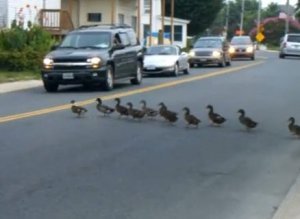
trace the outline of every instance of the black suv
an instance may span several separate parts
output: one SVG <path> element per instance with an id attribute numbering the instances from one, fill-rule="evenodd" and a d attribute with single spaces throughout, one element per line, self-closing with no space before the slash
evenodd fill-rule
<path id="1" fill-rule="evenodd" d="M 51 92 L 57 91 L 59 85 L 76 84 L 90 85 L 93 84 L 100 84 L 104 86 L 104 89 L 109 90 L 113 89 L 115 81 L 129 79 L 132 84 L 140 84 L 142 80 L 143 49 L 137 39 L 135 32 L 130 26 L 124 25 L 96 25 L 94 26 L 85 26 L 68 33 L 60 45 L 54 47 L 52 51 L 45 57 L 43 61 L 42 78 L 46 91 Z"/>

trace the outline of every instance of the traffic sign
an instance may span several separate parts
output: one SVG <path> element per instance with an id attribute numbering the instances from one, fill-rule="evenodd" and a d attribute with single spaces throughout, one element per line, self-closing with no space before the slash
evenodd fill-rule
<path id="1" fill-rule="evenodd" d="M 256 36 L 256 40 L 259 42 L 263 41 L 265 38 L 265 37 L 260 31 Z"/>

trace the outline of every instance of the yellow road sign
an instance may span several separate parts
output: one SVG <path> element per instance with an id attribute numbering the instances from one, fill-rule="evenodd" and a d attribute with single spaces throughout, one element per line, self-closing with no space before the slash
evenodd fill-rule
<path id="1" fill-rule="evenodd" d="M 259 42 L 263 41 L 265 38 L 265 37 L 260 31 L 256 36 L 256 40 Z"/>

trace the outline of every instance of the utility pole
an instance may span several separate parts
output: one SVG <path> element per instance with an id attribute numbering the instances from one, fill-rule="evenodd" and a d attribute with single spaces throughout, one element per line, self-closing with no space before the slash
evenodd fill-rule
<path id="1" fill-rule="evenodd" d="M 46 0 L 43 0 L 43 9 L 46 9 Z"/>
<path id="2" fill-rule="evenodd" d="M 257 29 L 256 33 L 258 34 L 260 30 L 261 18 L 261 7 L 262 3 L 261 0 L 259 0 L 258 5 L 257 21 Z"/>
<path id="3" fill-rule="evenodd" d="M 175 43 L 174 42 L 174 0 L 171 0 L 171 44 Z"/>
<path id="4" fill-rule="evenodd" d="M 287 0 L 286 3 L 286 18 L 285 22 L 286 20 L 285 25 L 285 33 L 286 35 L 289 31 L 289 18 L 290 14 L 289 9 L 290 3 L 289 5 L 289 0 Z"/>
<path id="5" fill-rule="evenodd" d="M 161 41 L 162 39 L 162 43 L 164 46 L 164 41 L 165 25 L 165 0 L 161 0 L 161 17 L 162 21 L 161 26 L 162 26 L 161 29 L 162 33 L 162 37 Z"/>
<path id="6" fill-rule="evenodd" d="M 226 12 L 226 16 L 225 29 L 226 33 L 225 31 L 225 36 L 226 40 L 228 36 L 229 20 L 230 8 L 230 1 L 228 0 L 227 3 Z"/>
<path id="7" fill-rule="evenodd" d="M 150 7 L 149 20 L 150 18 L 149 27 L 150 36 L 149 39 L 149 46 L 152 46 L 152 24 L 153 10 L 153 3 L 152 1 L 154 0 L 150 0 Z"/>
<path id="8" fill-rule="evenodd" d="M 239 35 L 241 36 L 243 32 L 243 28 L 244 16 L 245 2 L 245 0 L 242 0 L 241 13 L 241 18 L 240 27 L 240 31 Z"/>

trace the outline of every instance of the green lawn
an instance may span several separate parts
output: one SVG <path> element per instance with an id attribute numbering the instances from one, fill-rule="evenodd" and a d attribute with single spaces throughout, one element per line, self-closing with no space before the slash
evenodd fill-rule
<path id="1" fill-rule="evenodd" d="M 41 78 L 39 73 L 30 71 L 12 72 L 5 70 L 0 70 L 0 83 L 10 82 L 24 80 L 28 80 L 39 79 Z"/>

